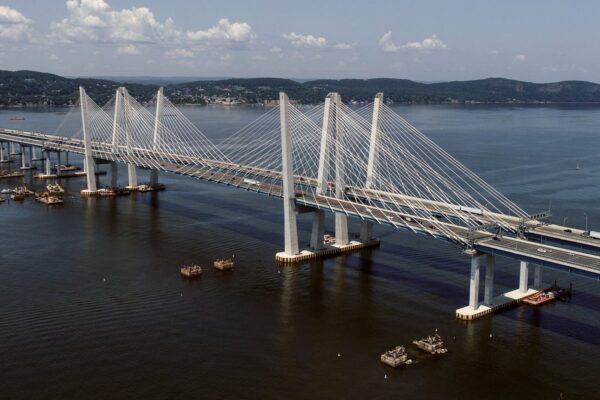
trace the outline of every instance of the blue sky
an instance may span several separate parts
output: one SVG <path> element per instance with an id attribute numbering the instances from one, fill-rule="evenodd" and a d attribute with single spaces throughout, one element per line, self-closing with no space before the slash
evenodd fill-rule
<path id="1" fill-rule="evenodd" d="M 0 69 L 34 69 L 72 76 L 113 75 L 276 77 L 311 78 L 357 78 L 394 77 L 426 81 L 475 79 L 495 76 L 540 82 L 574 79 L 600 82 L 600 1 L 523 0 L 483 1 L 380 1 L 289 1 L 110 0 L 0 0 Z"/>

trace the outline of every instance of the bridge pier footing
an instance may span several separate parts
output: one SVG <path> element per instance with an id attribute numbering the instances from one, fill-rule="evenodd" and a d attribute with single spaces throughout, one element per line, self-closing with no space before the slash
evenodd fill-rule
<path id="1" fill-rule="evenodd" d="M 32 154 L 33 148 L 32 146 L 24 147 L 26 146 L 21 146 L 21 165 L 20 169 L 23 170 L 29 170 L 36 169 L 36 167 L 32 165 Z M 27 152 L 27 148 L 29 148 L 29 161 L 28 163 Z"/>
<path id="2" fill-rule="evenodd" d="M 526 298 L 535 294 L 539 291 L 527 287 L 527 280 L 529 267 L 526 262 L 521 262 L 520 269 L 520 284 L 518 289 L 504 293 L 494 298 L 493 290 L 494 255 L 481 253 L 471 249 L 467 254 L 471 255 L 471 264 L 470 287 L 469 305 L 456 310 L 456 318 L 463 320 L 473 320 L 484 316 L 505 308 L 516 305 Z M 481 304 L 479 301 L 479 291 L 480 269 L 484 259 L 486 259 L 486 268 L 484 300 Z"/>
<path id="3" fill-rule="evenodd" d="M 128 164 L 128 185 L 125 187 L 130 190 L 136 190 L 138 186 L 137 171 L 137 170 L 136 166 L 132 164 Z"/>

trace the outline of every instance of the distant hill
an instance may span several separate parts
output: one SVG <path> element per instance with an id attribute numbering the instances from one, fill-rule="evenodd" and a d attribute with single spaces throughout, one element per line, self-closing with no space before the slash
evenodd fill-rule
<path id="1" fill-rule="evenodd" d="M 189 82 L 175 82 L 165 85 L 165 94 L 176 103 L 203 104 L 223 101 L 226 97 L 236 102 L 254 104 L 277 99 L 279 91 L 286 91 L 290 98 L 303 103 L 321 103 L 328 92 L 339 92 L 344 100 L 360 102 L 371 101 L 377 92 L 384 92 L 386 101 L 396 103 L 434 104 L 439 103 L 600 103 L 600 84 L 582 81 L 567 81 L 541 84 L 498 78 L 464 81 L 425 83 L 402 79 L 348 79 L 336 80 L 324 79 L 301 82 L 296 80 L 273 78 L 235 78 L 219 80 L 201 80 Z M 122 83 L 114 80 L 89 78 L 67 78 L 51 74 L 32 71 L 0 71 L 0 106 L 45 105 L 72 105 L 77 99 L 79 86 L 83 85 L 90 96 L 101 104 L 107 101 Z M 150 100 L 158 88 L 156 83 L 133 83 L 125 84 L 131 94 L 142 101 Z M 152 78 L 141 77 L 136 82 L 143 82 Z"/>

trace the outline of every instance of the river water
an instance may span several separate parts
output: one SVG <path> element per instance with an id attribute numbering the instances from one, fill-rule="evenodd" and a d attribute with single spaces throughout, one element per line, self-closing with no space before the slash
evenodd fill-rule
<path id="1" fill-rule="evenodd" d="M 84 184 L 82 178 L 65 180 L 66 201 L 63 207 L 47 207 L 33 201 L 0 203 L 0 399 L 129 399 L 133 398 L 280 399 L 334 398 L 355 399 L 470 399 L 565 398 L 600 399 L 600 282 L 546 269 L 543 282 L 574 286 L 573 300 L 534 308 L 523 305 L 468 324 L 455 320 L 454 311 L 468 303 L 469 260 L 455 246 L 380 226 L 374 231 L 381 240 L 381 248 L 280 269 L 273 260 L 283 241 L 281 200 L 187 178 L 162 174 L 167 191 L 112 199 L 81 199 L 78 193 Z M 591 228 L 600 230 L 600 107 L 404 106 L 397 108 L 408 120 L 529 213 L 552 208 L 552 221 L 583 228 L 586 214 Z M 184 111 L 210 138 L 224 138 L 260 115 L 262 108 L 187 107 Z M 393 370 L 379 363 L 381 352 L 438 330 L 446 340 L 449 353 L 441 357 L 427 357 L 408 346 L 414 365 Z M 50 111 L 0 110 L 0 126 L 52 132 L 64 117 Z M 499 257 L 496 272 L 496 294 L 518 287 L 518 262 Z M 202 278 L 187 282 L 179 276 L 179 266 L 193 261 L 206 267 Z M 234 271 L 220 272 L 209 267 L 214 259 L 234 254 L 237 263 Z M 299 217 L 301 242 L 309 241 L 310 214 Z M 27 173 L 22 182 L 38 190 L 43 187 Z M 0 181 L 0 188 L 14 187 L 22 181 Z M 125 184 L 126 170 L 121 166 L 120 182 Z M 333 229 L 333 217 L 327 216 L 328 232 Z"/>

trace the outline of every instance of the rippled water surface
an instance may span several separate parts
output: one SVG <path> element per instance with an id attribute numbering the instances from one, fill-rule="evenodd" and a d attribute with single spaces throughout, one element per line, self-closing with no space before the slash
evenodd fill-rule
<path id="1" fill-rule="evenodd" d="M 522 306 L 467 324 L 455 320 L 454 310 L 467 304 L 469 260 L 451 245 L 383 227 L 375 228 L 382 241 L 380 248 L 294 267 L 278 268 L 273 257 L 283 244 L 281 200 L 183 177 L 162 174 L 160 179 L 169 187 L 165 192 L 112 199 L 81 199 L 78 193 L 83 184 L 82 178 L 63 181 L 67 192 L 65 206 L 50 208 L 32 201 L 0 203 L 0 399 L 211 398 L 300 399 L 315 398 L 498 399 L 529 398 L 558 399 L 561 392 L 568 398 L 597 399 L 600 376 L 600 282 L 545 269 L 544 283 L 574 284 L 575 294 L 571 301 L 536 308 Z M 509 107 L 411 106 L 397 108 L 409 121 L 527 211 L 534 212 L 552 207 L 553 221 L 583 227 L 586 212 L 591 227 L 600 230 L 600 109 L 592 107 Z M 184 108 L 185 113 L 212 139 L 224 138 L 265 111 L 261 108 L 203 108 Z M 424 356 L 409 348 L 414 365 L 392 370 L 380 364 L 379 355 L 386 350 L 432 332 L 436 327 L 447 341 L 448 354 L 438 358 Z M 50 111 L 0 110 L 0 126 L 53 132 L 63 117 Z M 498 259 L 496 292 L 512 290 L 518 286 L 518 265 L 514 260 Z M 178 275 L 181 263 L 201 263 L 206 269 L 200 280 L 186 281 Z M 209 267 L 213 259 L 236 253 L 236 270 L 222 273 Z M 302 243 L 309 240 L 310 214 L 299 217 Z M 23 181 L 40 191 L 42 186 L 27 173 Z M 0 189 L 15 186 L 19 181 L 0 181 Z M 126 172 L 122 166 L 120 181 L 125 184 Z M 332 216 L 328 216 L 328 229 L 333 229 Z"/>

